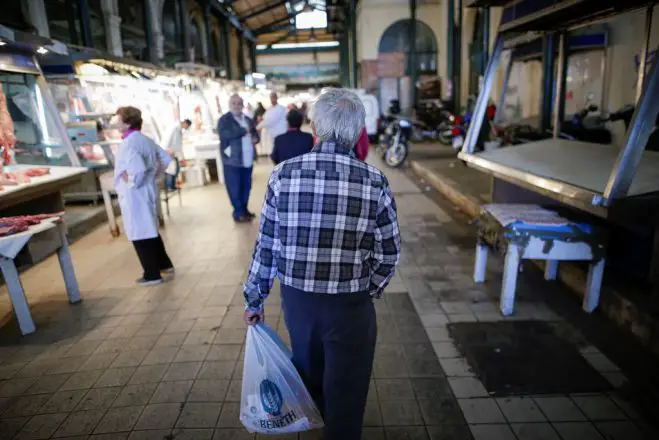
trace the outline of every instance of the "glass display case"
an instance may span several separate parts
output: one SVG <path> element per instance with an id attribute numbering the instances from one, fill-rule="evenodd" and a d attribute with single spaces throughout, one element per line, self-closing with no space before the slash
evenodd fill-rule
<path id="1" fill-rule="evenodd" d="M 63 138 L 63 134 L 58 128 L 58 115 L 45 102 L 45 94 L 48 89 L 41 86 L 39 76 L 35 74 L 0 71 L 0 79 L 7 102 L 7 109 L 13 122 L 16 139 L 16 144 L 12 152 L 14 161 L 19 164 L 67 166 L 78 166 L 79 162 L 71 150 L 70 144 Z"/>

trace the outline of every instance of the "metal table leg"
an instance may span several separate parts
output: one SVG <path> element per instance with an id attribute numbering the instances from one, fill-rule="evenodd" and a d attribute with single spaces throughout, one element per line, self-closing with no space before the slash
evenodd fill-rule
<path id="1" fill-rule="evenodd" d="M 605 265 L 605 259 L 602 259 L 591 263 L 588 274 L 588 279 L 583 301 L 582 306 L 583 310 L 590 313 L 598 306 L 599 302 L 601 287 Z"/>
<path id="2" fill-rule="evenodd" d="M 69 302 L 73 304 L 81 301 L 80 292 L 76 277 L 74 268 L 70 253 L 70 249 L 68 245 L 67 234 L 66 228 L 63 223 L 59 223 L 57 227 L 62 243 L 60 248 L 57 251 L 58 258 L 65 284 Z"/>
<path id="3" fill-rule="evenodd" d="M 486 281 L 486 276 L 488 253 L 489 249 L 486 243 L 479 241 L 477 244 L 475 261 L 474 276 L 474 283 L 482 283 Z"/>
<path id="4" fill-rule="evenodd" d="M 513 244 L 509 244 L 506 252 L 503 278 L 503 282 L 500 300 L 500 311 L 505 316 L 509 316 L 513 313 L 518 274 L 521 258 L 519 247 Z"/>
<path id="5" fill-rule="evenodd" d="M 0 267 L 6 283 L 8 292 L 11 299 L 12 305 L 18 321 L 20 330 L 23 335 L 30 334 L 36 331 L 36 327 L 32 318 L 23 287 L 17 270 L 15 265 L 14 260 L 3 257 L 0 257 Z"/>
<path id="6" fill-rule="evenodd" d="M 120 236 L 120 232 L 116 220 L 109 190 L 106 188 L 102 188 L 102 195 L 106 212 L 108 218 L 108 222 L 111 234 L 114 237 Z"/>

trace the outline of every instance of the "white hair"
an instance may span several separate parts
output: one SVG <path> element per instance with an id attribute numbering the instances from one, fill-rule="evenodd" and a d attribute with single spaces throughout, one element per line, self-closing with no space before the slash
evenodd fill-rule
<path id="1" fill-rule="evenodd" d="M 312 109 L 311 116 L 314 126 L 316 135 L 320 141 L 334 141 L 341 145 L 352 146 L 356 144 L 365 125 L 365 108 L 359 97 L 354 93 L 345 89 L 330 88 L 317 99 Z"/>

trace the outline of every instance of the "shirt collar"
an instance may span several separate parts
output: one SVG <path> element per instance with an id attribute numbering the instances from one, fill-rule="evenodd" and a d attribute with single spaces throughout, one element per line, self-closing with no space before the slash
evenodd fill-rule
<path id="1" fill-rule="evenodd" d="M 356 155 L 353 147 L 344 146 L 337 143 L 333 141 L 323 141 L 325 142 L 320 142 L 312 148 L 312 152 L 321 153 L 331 153 L 336 154 L 347 155 L 356 159 Z"/>
<path id="2" fill-rule="evenodd" d="M 132 128 L 127 130 L 122 133 L 122 139 L 125 139 L 130 135 L 135 132 L 140 131 L 137 129 L 132 129 Z"/>

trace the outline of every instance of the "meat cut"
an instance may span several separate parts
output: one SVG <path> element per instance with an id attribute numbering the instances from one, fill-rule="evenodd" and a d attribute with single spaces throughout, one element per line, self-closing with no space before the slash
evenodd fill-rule
<path id="1" fill-rule="evenodd" d="M 59 218 L 63 216 L 65 212 L 58 212 L 56 213 L 19 216 L 5 217 L 0 217 L 0 237 L 16 234 L 28 230 L 30 226 L 36 225 L 47 219 L 54 218 Z"/>

